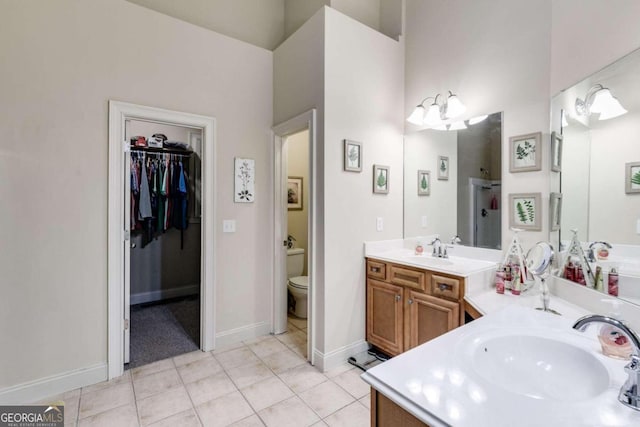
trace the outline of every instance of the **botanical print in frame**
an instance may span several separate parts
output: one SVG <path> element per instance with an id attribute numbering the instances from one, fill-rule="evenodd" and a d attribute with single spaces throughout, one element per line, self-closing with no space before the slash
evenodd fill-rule
<path id="1" fill-rule="evenodd" d="M 303 177 L 288 177 L 287 186 L 287 194 L 288 210 L 303 210 Z"/>
<path id="2" fill-rule="evenodd" d="M 255 199 L 255 159 L 235 158 L 235 165 L 234 172 L 235 176 L 234 197 L 234 201 L 237 203 L 252 203 Z"/>
<path id="3" fill-rule="evenodd" d="M 630 194 L 636 193 L 640 193 L 640 162 L 631 162 L 625 164 L 625 193 Z"/>
<path id="4" fill-rule="evenodd" d="M 449 178 L 449 167 L 450 169 L 449 157 L 445 156 L 438 156 L 438 180 L 448 180 Z"/>
<path id="5" fill-rule="evenodd" d="M 373 193 L 386 194 L 389 192 L 389 166 L 375 165 L 373 167 Z"/>
<path id="6" fill-rule="evenodd" d="M 560 229 L 561 222 L 562 208 L 562 194 L 560 193 L 552 192 L 550 195 L 550 202 L 549 206 L 550 216 L 550 231 L 556 231 Z"/>
<path id="7" fill-rule="evenodd" d="M 430 171 L 424 170 L 417 170 L 417 184 L 418 190 L 417 192 L 418 196 L 426 196 L 430 195 L 431 182 L 430 179 Z"/>
<path id="8" fill-rule="evenodd" d="M 562 149 L 563 137 L 555 132 L 552 132 L 551 139 L 551 154 L 552 158 L 551 165 L 551 170 L 557 172 L 561 172 L 562 154 Z"/>
<path id="9" fill-rule="evenodd" d="M 362 168 L 362 143 L 344 139 L 344 170 L 354 172 L 361 172 Z"/>
<path id="10" fill-rule="evenodd" d="M 530 134 L 517 136 L 509 138 L 510 154 L 509 164 L 511 173 L 533 171 L 540 171 L 542 154 L 540 149 L 540 145 L 542 134 L 539 132 Z"/>
<path id="11" fill-rule="evenodd" d="M 509 194 L 509 227 L 533 231 L 541 231 L 541 212 L 542 208 L 541 201 L 541 193 L 522 193 L 518 194 Z"/>

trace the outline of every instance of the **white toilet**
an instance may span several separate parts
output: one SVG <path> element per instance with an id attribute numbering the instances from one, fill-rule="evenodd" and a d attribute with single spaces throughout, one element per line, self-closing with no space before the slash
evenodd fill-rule
<path id="1" fill-rule="evenodd" d="M 306 320 L 307 316 L 308 276 L 302 276 L 304 268 L 304 249 L 300 248 L 294 248 L 287 251 L 287 274 L 288 282 L 287 284 L 289 296 L 289 311 L 298 317 Z"/>

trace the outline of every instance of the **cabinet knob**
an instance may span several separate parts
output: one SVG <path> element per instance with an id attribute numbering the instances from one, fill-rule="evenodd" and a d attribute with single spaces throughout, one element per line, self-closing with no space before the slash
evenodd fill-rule
<path id="1" fill-rule="evenodd" d="M 371 271 L 374 272 L 378 272 L 381 270 L 377 267 L 371 267 Z"/>
<path id="2" fill-rule="evenodd" d="M 411 299 L 409 299 L 408 302 L 408 304 L 413 304 L 413 300 Z"/>
<path id="3" fill-rule="evenodd" d="M 396 295 L 395 298 L 396 301 L 400 301 L 401 297 L 400 295 Z"/>
<path id="4" fill-rule="evenodd" d="M 442 283 L 437 287 L 441 290 L 439 291 L 451 290 L 452 288 L 452 286 L 451 285 L 447 285 L 443 283 Z"/>

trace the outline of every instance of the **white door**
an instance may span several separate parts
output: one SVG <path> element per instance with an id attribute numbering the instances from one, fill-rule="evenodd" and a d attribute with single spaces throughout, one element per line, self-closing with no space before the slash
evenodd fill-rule
<path id="1" fill-rule="evenodd" d="M 124 305 L 123 309 L 124 317 L 123 339 L 124 359 L 124 363 L 130 363 L 130 287 L 131 247 L 132 243 L 131 236 L 131 165 L 131 152 L 125 147 L 123 163 L 124 185 L 124 213 L 124 236 L 123 240 L 124 268 L 124 275 L 123 279 L 124 289 Z M 124 143 L 126 147 L 127 142 L 125 139 Z"/>

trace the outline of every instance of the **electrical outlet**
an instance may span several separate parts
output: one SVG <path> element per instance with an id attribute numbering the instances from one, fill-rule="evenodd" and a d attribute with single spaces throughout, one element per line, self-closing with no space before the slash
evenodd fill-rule
<path id="1" fill-rule="evenodd" d="M 427 226 L 427 217 L 428 216 L 425 215 L 421 216 L 421 226 L 422 228 L 426 228 Z"/>
<path id="2" fill-rule="evenodd" d="M 379 232 L 383 231 L 384 225 L 383 218 L 381 217 L 377 217 L 376 220 L 376 230 Z"/>
<path id="3" fill-rule="evenodd" d="M 224 220 L 223 223 L 223 232 L 226 233 L 234 233 L 236 230 L 236 221 L 234 220 Z"/>

